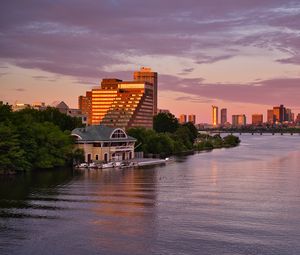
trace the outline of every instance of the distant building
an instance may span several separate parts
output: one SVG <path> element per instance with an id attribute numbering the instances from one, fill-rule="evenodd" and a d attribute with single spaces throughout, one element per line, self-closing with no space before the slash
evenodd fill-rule
<path id="1" fill-rule="evenodd" d="M 273 112 L 275 120 L 275 122 L 283 123 L 285 120 L 286 114 L 286 110 L 284 106 L 285 105 L 279 105 L 281 106 L 277 106 L 273 107 Z"/>
<path id="2" fill-rule="evenodd" d="M 256 125 L 256 126 L 264 124 L 263 123 L 263 114 L 253 114 L 252 117 L 252 125 Z"/>
<path id="3" fill-rule="evenodd" d="M 232 115 L 232 126 L 237 127 L 241 126 L 245 126 L 246 124 L 246 116 L 245 114 L 241 114 L 239 115 Z"/>
<path id="4" fill-rule="evenodd" d="M 92 91 L 87 91 L 86 94 L 86 96 L 79 96 L 78 101 L 78 108 L 80 109 L 81 113 L 86 115 L 88 119 L 88 124 L 91 125 L 92 123 Z"/>
<path id="5" fill-rule="evenodd" d="M 292 109 L 286 108 L 285 115 L 285 121 L 289 122 L 293 122 L 294 120 L 293 115 L 292 117 L 293 114 L 291 110 Z"/>
<path id="6" fill-rule="evenodd" d="M 188 122 L 190 122 L 194 124 L 195 126 L 196 122 L 196 115 L 192 114 L 190 115 L 188 115 Z"/>
<path id="7" fill-rule="evenodd" d="M 166 109 L 158 109 L 158 113 L 170 113 L 170 111 Z"/>
<path id="8" fill-rule="evenodd" d="M 12 106 L 12 110 L 15 111 L 19 111 L 27 108 L 31 108 L 30 104 L 21 103 L 19 102 L 14 102 L 16 103 Z"/>
<path id="9" fill-rule="evenodd" d="M 300 112 L 297 116 L 296 120 L 295 121 L 296 123 L 300 123 Z"/>
<path id="10" fill-rule="evenodd" d="M 212 122 L 213 126 L 217 126 L 219 124 L 218 117 L 218 107 L 216 106 L 212 106 Z"/>
<path id="11" fill-rule="evenodd" d="M 35 102 L 31 104 L 31 108 L 38 110 L 45 110 L 47 107 L 45 103 L 46 102 Z"/>
<path id="12" fill-rule="evenodd" d="M 187 115 L 183 114 L 180 115 L 178 120 L 180 124 L 183 124 L 187 122 Z"/>
<path id="13" fill-rule="evenodd" d="M 267 123 L 272 124 L 275 122 L 275 118 L 274 114 L 273 109 L 269 109 L 268 111 L 267 109 Z"/>
<path id="14" fill-rule="evenodd" d="M 76 146 L 79 148 L 84 150 L 85 158 L 85 162 L 98 161 L 108 162 L 112 161 L 129 160 L 134 158 L 134 146 L 136 139 L 127 135 L 125 131 L 119 128 L 113 128 L 101 125 L 97 125 L 93 126 L 89 126 L 84 128 L 77 128 L 73 130 L 71 134 L 76 140 Z"/>
<path id="15" fill-rule="evenodd" d="M 225 124 L 227 121 L 227 110 L 228 109 L 225 108 L 221 109 L 221 125 L 225 125 Z"/>
<path id="16" fill-rule="evenodd" d="M 135 71 L 134 74 L 134 81 L 140 81 L 147 82 L 153 86 L 153 115 L 155 115 L 157 114 L 158 96 L 158 76 L 157 72 L 153 72 L 151 68 L 145 67 L 143 67 L 139 70 L 141 71 Z"/>
<path id="17" fill-rule="evenodd" d="M 55 107 L 56 108 L 62 113 L 67 114 L 67 113 L 69 109 L 68 105 L 63 101 L 54 101 L 51 105 L 51 107 Z"/>

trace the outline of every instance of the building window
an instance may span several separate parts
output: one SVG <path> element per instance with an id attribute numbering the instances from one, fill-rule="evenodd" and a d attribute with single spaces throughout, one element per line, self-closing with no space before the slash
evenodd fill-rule
<path id="1" fill-rule="evenodd" d="M 99 158 L 97 154 L 95 157 L 95 160 L 99 160 Z"/>
<path id="2" fill-rule="evenodd" d="M 114 130 L 114 131 L 111 136 L 111 138 L 115 139 L 122 138 L 127 138 L 127 136 L 125 132 L 121 129 L 118 129 Z"/>

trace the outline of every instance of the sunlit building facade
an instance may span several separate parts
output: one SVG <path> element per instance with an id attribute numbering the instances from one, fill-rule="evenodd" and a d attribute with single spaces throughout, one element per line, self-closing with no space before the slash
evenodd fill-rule
<path id="1" fill-rule="evenodd" d="M 135 71 L 134 74 L 134 81 L 141 81 L 146 82 L 152 85 L 153 87 L 153 115 L 156 115 L 158 112 L 157 106 L 158 104 L 158 76 L 157 72 L 153 72 L 151 68 L 145 67 L 143 67 L 139 70 L 141 71 Z"/>
<path id="2" fill-rule="evenodd" d="M 179 123 L 181 124 L 185 124 L 187 121 L 187 115 L 183 114 L 181 114 L 178 119 Z"/>
<path id="3" fill-rule="evenodd" d="M 245 126 L 246 124 L 246 116 L 245 114 L 242 114 L 238 115 L 232 115 L 232 126 L 235 127 Z"/>
<path id="4" fill-rule="evenodd" d="M 252 117 L 252 125 L 262 125 L 263 123 L 263 114 L 253 114 Z"/>
<path id="5" fill-rule="evenodd" d="M 190 122 L 194 124 L 195 126 L 196 122 L 196 115 L 192 114 L 190 115 L 188 115 L 188 122 Z"/>
<path id="6" fill-rule="evenodd" d="M 275 120 L 273 109 L 269 109 L 268 111 L 267 109 L 267 123 L 272 124 L 276 121 Z"/>
<path id="7" fill-rule="evenodd" d="M 218 115 L 218 107 L 213 105 L 212 108 L 212 122 L 213 126 L 217 126 L 219 124 Z"/>
<path id="8" fill-rule="evenodd" d="M 79 96 L 78 101 L 78 107 L 82 114 L 85 114 L 87 116 L 88 124 L 91 125 L 92 123 L 92 91 L 87 91 L 86 94 L 86 96 Z"/>
<path id="9" fill-rule="evenodd" d="M 225 108 L 221 109 L 221 125 L 225 125 L 225 124 L 227 121 L 227 110 L 228 109 Z"/>
<path id="10" fill-rule="evenodd" d="M 89 124 L 94 125 L 102 124 L 111 127 L 117 127 L 126 129 L 132 127 L 138 127 L 153 128 L 153 85 L 147 82 L 133 81 L 128 82 L 117 79 L 103 79 L 101 83 L 101 87 L 92 89 L 92 91 L 87 92 L 87 96 L 79 98 L 79 104 L 82 110 L 89 113 L 90 119 Z"/>

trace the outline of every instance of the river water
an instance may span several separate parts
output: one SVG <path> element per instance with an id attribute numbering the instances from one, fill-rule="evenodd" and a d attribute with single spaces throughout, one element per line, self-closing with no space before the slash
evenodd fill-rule
<path id="1" fill-rule="evenodd" d="M 29 175 L 0 179 L 0 254 L 75 254 L 192 254 L 265 255 L 300 254 L 300 136 L 241 135 L 242 142 L 240 146 L 232 149 L 222 149 L 180 158 L 166 166 L 150 167 L 142 169 L 74 171 L 67 169 L 40 172 Z"/>

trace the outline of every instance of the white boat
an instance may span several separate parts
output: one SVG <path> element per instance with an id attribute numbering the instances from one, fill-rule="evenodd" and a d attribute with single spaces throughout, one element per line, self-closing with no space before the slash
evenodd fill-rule
<path id="1" fill-rule="evenodd" d="M 99 167 L 96 163 L 92 162 L 88 165 L 88 168 L 99 168 Z"/>
<path id="2" fill-rule="evenodd" d="M 82 163 L 75 166 L 77 168 L 87 168 L 90 166 L 86 163 Z"/>
<path id="3" fill-rule="evenodd" d="M 115 167 L 115 163 L 113 162 L 108 162 L 110 163 L 106 163 L 102 164 L 102 169 L 109 168 L 114 168 Z"/>

